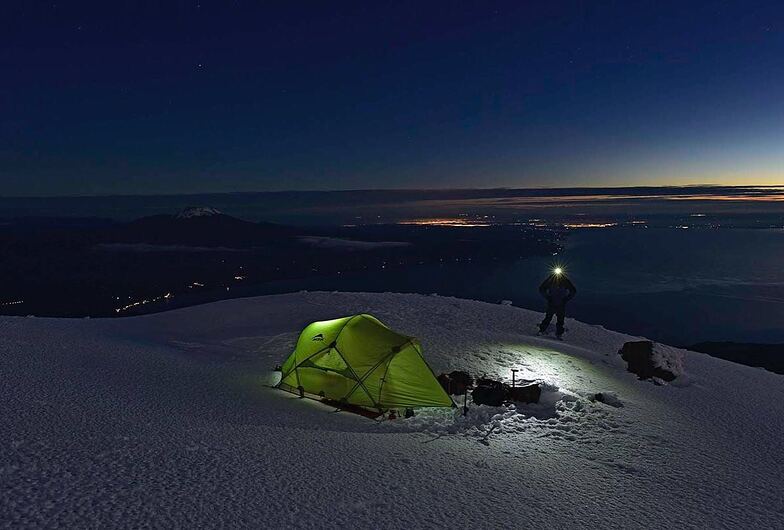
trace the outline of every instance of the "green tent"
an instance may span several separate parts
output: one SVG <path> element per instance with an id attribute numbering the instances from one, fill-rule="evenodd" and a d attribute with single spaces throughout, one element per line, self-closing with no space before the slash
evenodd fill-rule
<path id="1" fill-rule="evenodd" d="M 309 394 L 345 404 L 383 411 L 393 408 L 424 407 L 454 407 L 452 400 L 443 389 L 422 356 L 420 347 L 416 339 L 395 332 L 370 315 L 361 314 L 328 321 L 315 322 L 307 326 L 300 335 L 296 348 L 282 366 L 282 378 L 277 387 L 301 395 Z"/>

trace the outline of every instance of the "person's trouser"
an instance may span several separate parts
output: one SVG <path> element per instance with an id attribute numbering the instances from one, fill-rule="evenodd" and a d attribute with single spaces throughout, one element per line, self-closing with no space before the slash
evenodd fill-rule
<path id="1" fill-rule="evenodd" d="M 556 334 L 559 335 L 563 334 L 564 330 L 565 305 L 560 306 L 550 306 L 548 307 L 544 318 L 539 327 L 541 332 L 545 332 L 549 326 L 554 315 L 557 317 L 556 324 Z"/>

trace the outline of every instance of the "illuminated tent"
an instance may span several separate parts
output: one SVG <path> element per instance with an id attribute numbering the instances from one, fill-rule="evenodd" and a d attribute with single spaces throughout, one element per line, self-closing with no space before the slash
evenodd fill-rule
<path id="1" fill-rule="evenodd" d="M 454 403 L 438 382 L 422 355 L 420 346 L 415 338 L 396 333 L 371 315 L 361 314 L 328 321 L 314 322 L 306 327 L 300 335 L 296 348 L 282 366 L 282 378 L 277 387 L 302 396 L 307 394 L 344 404 L 382 411 L 395 408 L 424 407 L 452 407 Z"/>

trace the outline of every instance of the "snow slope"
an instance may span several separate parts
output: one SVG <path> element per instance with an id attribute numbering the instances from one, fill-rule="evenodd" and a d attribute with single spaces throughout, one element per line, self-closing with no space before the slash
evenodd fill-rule
<path id="1" fill-rule="evenodd" d="M 540 314 L 515 307 L 433 296 L 389 294 L 301 293 L 226 301 L 141 317 L 100 320 L 0 318 L 0 526 L 159 527 L 330 527 L 405 528 L 429 526 L 566 528 L 705 527 L 784 527 L 784 460 L 780 451 L 784 427 L 784 377 L 691 352 L 657 347 L 658 354 L 677 357 L 686 373 L 664 387 L 635 379 L 615 352 L 631 337 L 569 320 L 566 343 L 532 335 Z M 428 361 L 436 372 L 459 369 L 509 378 L 511 367 L 520 368 L 519 377 L 545 380 L 542 404 L 515 408 L 472 407 L 466 419 L 454 410 L 430 410 L 407 420 L 376 422 L 269 388 L 276 375 L 269 369 L 286 357 L 306 323 L 361 312 L 370 312 L 392 327 L 420 338 Z M 598 391 L 606 395 L 605 404 L 592 399 Z"/>

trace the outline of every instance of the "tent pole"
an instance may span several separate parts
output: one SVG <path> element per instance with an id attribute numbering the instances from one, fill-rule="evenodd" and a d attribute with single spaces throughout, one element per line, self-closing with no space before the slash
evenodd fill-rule
<path id="1" fill-rule="evenodd" d="M 376 408 L 380 410 L 380 408 L 378 404 L 367 389 L 363 382 L 356 373 L 353 368 L 346 360 L 342 353 L 335 344 L 334 349 L 340 356 L 343 361 L 346 365 L 357 382 L 363 389 L 368 397 Z M 347 399 L 346 397 L 342 399 Z"/>
<path id="2" fill-rule="evenodd" d="M 281 379 L 278 385 L 282 383 L 283 380 L 287 377 L 293 372 L 294 372 L 297 379 L 298 386 L 299 384 L 299 379 L 297 369 L 305 362 L 309 360 L 313 357 L 329 349 L 331 345 L 323 348 L 308 356 L 304 359 L 298 363 L 290 370 L 286 374 L 282 374 Z"/>
<path id="3" fill-rule="evenodd" d="M 347 400 L 366 379 L 381 365 L 388 360 L 391 362 L 391 359 L 400 351 L 395 351 L 394 350 L 389 354 L 383 358 L 366 372 L 362 377 L 357 380 L 357 382 L 343 399 Z M 379 397 L 379 402 L 381 399 L 381 388 L 383 388 L 384 379 L 382 376 L 382 381 L 380 386 Z M 374 403 L 378 404 L 377 403 L 374 399 Z M 387 365 L 387 371 L 389 366 Z"/>

